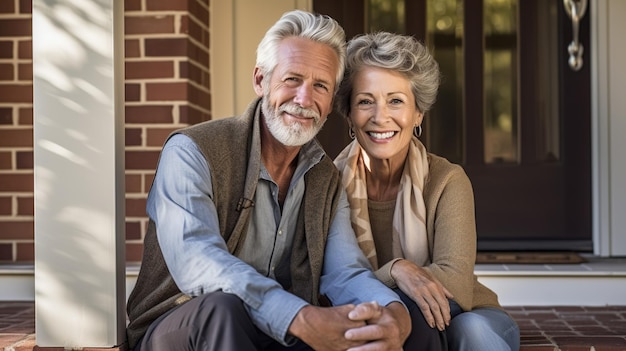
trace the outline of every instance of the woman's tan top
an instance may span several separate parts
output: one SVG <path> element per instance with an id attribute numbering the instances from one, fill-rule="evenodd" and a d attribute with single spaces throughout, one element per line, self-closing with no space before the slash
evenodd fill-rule
<path id="1" fill-rule="evenodd" d="M 393 259 L 392 241 L 390 239 L 390 233 L 392 233 L 393 222 L 393 218 L 396 200 L 379 202 L 379 201 L 368 200 L 368 209 L 370 216 L 370 224 L 376 249 L 376 253 L 377 259 L 380 264 L 385 264 Z"/>

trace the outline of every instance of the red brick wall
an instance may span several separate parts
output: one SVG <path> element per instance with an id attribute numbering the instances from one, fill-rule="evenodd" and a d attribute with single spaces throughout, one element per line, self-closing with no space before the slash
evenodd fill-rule
<path id="1" fill-rule="evenodd" d="M 0 261 L 32 261 L 34 256 L 33 230 L 33 158 L 32 59 L 31 20 L 32 6 L 30 0 L 0 0 Z"/>
<path id="2" fill-rule="evenodd" d="M 160 149 L 166 136 L 174 129 L 210 119 L 209 60 L 209 0 L 125 0 L 125 83 L 126 101 L 125 105 L 126 171 L 126 261 L 140 261 L 142 252 L 142 238 L 146 228 L 145 203 Z M 31 26 L 32 0 L 0 0 L 0 262 L 30 263 L 34 260 L 33 173 L 32 53 Z"/>

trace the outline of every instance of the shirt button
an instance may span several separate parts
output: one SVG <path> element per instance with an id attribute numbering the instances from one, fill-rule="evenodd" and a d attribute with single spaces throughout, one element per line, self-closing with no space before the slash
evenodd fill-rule
<path id="1" fill-rule="evenodd" d="M 282 235 L 283 232 L 281 231 L 283 230 L 279 230 L 278 233 L 278 235 Z"/>

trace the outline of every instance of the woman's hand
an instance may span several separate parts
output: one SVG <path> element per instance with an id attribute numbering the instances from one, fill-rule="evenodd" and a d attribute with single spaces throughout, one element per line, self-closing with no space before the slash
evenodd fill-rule
<path id="1" fill-rule="evenodd" d="M 421 310 L 424 317 L 428 323 L 433 328 L 436 326 L 441 332 L 448 326 L 451 318 L 448 298 L 453 298 L 452 294 L 434 277 L 421 267 L 407 260 L 403 259 L 393 264 L 391 271 L 391 275 L 398 287 L 414 301 Z"/>

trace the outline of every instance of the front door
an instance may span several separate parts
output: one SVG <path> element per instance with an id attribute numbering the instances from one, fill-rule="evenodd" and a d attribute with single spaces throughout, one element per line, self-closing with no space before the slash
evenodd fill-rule
<path id="1" fill-rule="evenodd" d="M 578 41 L 583 47 L 582 67 L 572 68 L 569 63 L 568 45 L 572 42 L 575 31 L 562 0 L 314 0 L 314 11 L 332 16 L 343 25 L 349 38 L 366 31 L 385 30 L 413 35 L 427 44 L 439 63 L 443 78 L 437 101 L 425 119 L 422 140 L 429 150 L 463 166 L 474 185 L 479 250 L 564 250 L 591 251 L 591 122 L 589 49 L 589 5 L 578 29 Z M 320 135 L 320 140 L 331 156 L 335 156 L 349 141 L 346 124 L 341 116 L 332 115 Z M 572 0 L 575 5 L 583 0 Z"/>

